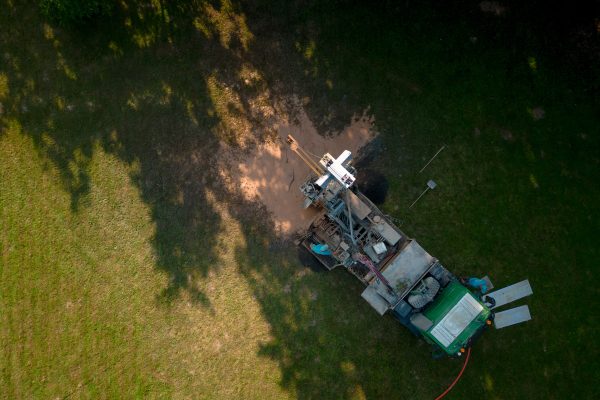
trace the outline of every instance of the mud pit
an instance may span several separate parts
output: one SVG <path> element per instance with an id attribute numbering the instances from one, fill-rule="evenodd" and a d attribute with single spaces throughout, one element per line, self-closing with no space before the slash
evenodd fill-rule
<path id="1" fill-rule="evenodd" d="M 284 141 L 287 136 L 291 134 L 308 153 L 316 155 L 312 158 L 318 162 L 321 156 L 328 152 L 337 158 L 344 150 L 350 150 L 356 157 L 360 148 L 374 138 L 377 134 L 373 129 L 374 116 L 368 117 L 366 109 L 362 116 L 354 116 L 347 127 L 340 133 L 331 138 L 325 138 L 319 135 L 304 111 L 300 107 L 299 114 L 292 120 L 282 118 L 274 127 L 278 133 L 275 141 L 258 145 L 257 149 L 237 162 L 230 161 L 233 167 L 231 182 L 241 191 L 246 200 L 262 202 L 274 216 L 277 229 L 282 233 L 289 233 L 305 226 L 318 211 L 312 207 L 304 211 L 301 206 L 303 198 L 299 188 L 306 180 L 312 171 Z"/>

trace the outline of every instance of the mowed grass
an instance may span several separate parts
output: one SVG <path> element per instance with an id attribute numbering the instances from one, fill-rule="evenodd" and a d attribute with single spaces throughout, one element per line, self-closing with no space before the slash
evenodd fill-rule
<path id="1" fill-rule="evenodd" d="M 281 375 L 276 365 L 257 358 L 260 342 L 271 339 L 268 327 L 245 279 L 238 273 L 233 252 L 241 236 L 235 220 L 223 233 L 224 240 L 230 247 L 221 254 L 222 268 L 201 283 L 211 300 L 211 307 L 196 306 L 188 295 L 169 308 L 162 307 L 157 297 L 170 280 L 163 274 L 157 274 L 153 260 L 152 238 L 156 234 L 148 207 L 130 181 L 132 170 L 115 157 L 95 148 L 89 164 L 90 188 L 86 205 L 77 213 L 72 213 L 70 197 L 60 186 L 55 169 L 45 166 L 31 141 L 14 125 L 3 137 L 1 150 L 3 186 L 2 275 L 2 394 L 7 398 L 75 397 L 79 398 L 192 397 L 258 397 L 263 394 L 278 397 L 277 377 Z M 215 384 L 222 379 L 228 380 L 226 385 Z"/>
<path id="2" fill-rule="evenodd" d="M 432 360 L 429 347 L 388 316 L 381 317 L 359 297 L 363 286 L 343 270 L 318 275 L 299 266 L 293 245 L 276 234 L 267 209 L 243 199 L 225 183 L 227 172 L 215 169 L 214 156 L 220 145 L 245 150 L 272 134 L 272 113 L 294 112 L 278 102 L 294 94 L 300 98 L 318 130 L 325 134 L 339 130 L 368 105 L 383 139 L 383 151 L 372 166 L 386 175 L 391 187 L 384 210 L 405 221 L 402 228 L 456 275 L 488 275 L 498 288 L 529 278 L 535 294 L 513 305 L 529 304 L 533 321 L 486 334 L 474 348 L 462 379 L 445 398 L 596 398 L 598 374 L 597 266 L 599 215 L 598 107 L 583 78 L 562 80 L 559 64 L 522 15 L 511 10 L 505 17 L 483 14 L 476 4 L 440 9 L 436 5 L 327 3 L 170 3 L 120 2 L 113 17 L 91 21 L 79 30 L 64 30 L 39 16 L 36 2 L 6 2 L 1 5 L 0 97 L 1 319 L 0 396 L 7 398 L 379 398 L 432 399 L 444 391 L 460 371 L 463 360 Z M 430 178 L 439 185 L 407 211 Z M 443 143 L 450 144 L 422 174 L 418 172 Z M 532 109 L 543 107 L 546 117 L 536 121 Z"/>

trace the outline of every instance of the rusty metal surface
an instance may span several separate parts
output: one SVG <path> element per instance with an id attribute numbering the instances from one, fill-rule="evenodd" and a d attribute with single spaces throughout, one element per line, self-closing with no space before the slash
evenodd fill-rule
<path id="1" fill-rule="evenodd" d="M 431 268 L 432 264 L 436 259 L 429 254 L 413 239 L 385 270 L 382 275 L 387 279 L 391 286 L 396 288 L 399 284 L 407 287 L 397 295 L 402 299 L 411 289 L 427 272 Z"/>

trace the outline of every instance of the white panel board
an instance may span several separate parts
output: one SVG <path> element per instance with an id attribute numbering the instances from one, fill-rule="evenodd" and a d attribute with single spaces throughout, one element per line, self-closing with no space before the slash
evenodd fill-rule
<path id="1" fill-rule="evenodd" d="M 497 329 L 500 329 L 512 325 L 526 321 L 531 320 L 531 316 L 527 305 L 522 306 L 505 311 L 496 313 L 494 322 Z"/>
<path id="2" fill-rule="evenodd" d="M 396 232 L 387 222 L 384 221 L 379 224 L 378 228 L 377 228 L 379 232 L 389 244 L 393 246 L 394 245 L 401 239 L 401 235 Z"/>
<path id="3" fill-rule="evenodd" d="M 361 295 L 381 316 L 388 310 L 389 306 L 388 302 L 382 298 L 372 286 L 368 286 Z"/>
<path id="4" fill-rule="evenodd" d="M 492 308 L 496 308 L 532 294 L 532 290 L 528 280 L 523 281 L 518 283 L 499 290 L 490 294 L 486 294 L 486 295 L 495 299 L 497 304 Z"/>

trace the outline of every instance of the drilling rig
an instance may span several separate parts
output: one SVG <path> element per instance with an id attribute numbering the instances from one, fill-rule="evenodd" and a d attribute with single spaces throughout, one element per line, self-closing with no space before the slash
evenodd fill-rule
<path id="1" fill-rule="evenodd" d="M 311 168 L 312 173 L 300 188 L 304 198 L 302 208 L 314 207 L 319 211 L 295 244 L 303 246 L 328 270 L 343 266 L 366 286 L 361 296 L 381 315 L 389 311 L 393 317 L 418 337 L 424 339 L 433 346 L 432 356 L 436 358 L 447 356 L 453 358 L 461 356 L 486 330 L 494 322 L 495 314 L 492 310 L 496 305 L 493 297 L 473 293 L 468 289 L 434 257 L 424 250 L 415 239 L 410 238 L 393 222 L 393 218 L 385 214 L 358 190 L 355 177 L 357 170 L 352 166 L 353 156 L 347 149 L 337 158 L 327 153 L 316 163 L 292 136 L 287 136 L 286 141 L 290 147 Z M 326 255 L 312 249 L 318 245 L 325 245 L 334 251 Z"/>

